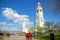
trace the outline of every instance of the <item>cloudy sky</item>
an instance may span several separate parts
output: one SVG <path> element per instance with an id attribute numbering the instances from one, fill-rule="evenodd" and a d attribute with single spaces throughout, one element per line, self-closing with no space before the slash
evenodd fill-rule
<path id="1" fill-rule="evenodd" d="M 46 0 L 0 0 L 0 29 L 5 30 L 10 30 L 17 31 L 15 30 L 19 31 L 21 28 L 21 20 L 25 19 L 24 20 L 27 22 L 26 25 L 27 23 L 26 27 L 30 27 L 28 26 L 32 27 L 28 24 L 30 24 L 30 21 L 33 27 L 33 23 L 36 19 L 36 10 L 38 1 L 39 1 L 42 7 L 44 16 L 44 20 L 47 21 L 59 22 L 60 18 L 59 19 L 60 15 L 56 16 L 52 13 L 54 12 L 53 9 L 54 9 L 56 5 L 54 4 L 56 4 L 56 0 L 50 0 L 52 1 Z M 51 3 L 50 4 L 50 2 L 51 2 Z M 52 6 L 54 7 L 51 7 Z"/>

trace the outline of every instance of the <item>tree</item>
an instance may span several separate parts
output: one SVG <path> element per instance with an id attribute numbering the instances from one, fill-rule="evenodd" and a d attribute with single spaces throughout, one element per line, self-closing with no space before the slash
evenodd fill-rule
<path id="1" fill-rule="evenodd" d="M 43 28 L 38 26 L 37 29 L 38 32 L 41 33 L 45 30 Z"/>
<path id="2" fill-rule="evenodd" d="M 45 30 L 51 31 L 50 30 L 51 23 L 49 22 L 45 22 Z"/>
<path id="3" fill-rule="evenodd" d="M 47 4 L 48 3 L 42 4 L 46 6 L 43 6 L 50 10 L 54 12 L 54 14 L 60 14 L 60 0 L 45 0 L 49 3 Z"/>
<path id="4" fill-rule="evenodd" d="M 54 29 L 58 27 L 57 23 L 51 22 L 45 22 L 45 30 L 47 30 L 49 32 Z"/>
<path id="5" fill-rule="evenodd" d="M 34 27 L 31 27 L 27 30 L 32 33 L 34 32 Z"/>

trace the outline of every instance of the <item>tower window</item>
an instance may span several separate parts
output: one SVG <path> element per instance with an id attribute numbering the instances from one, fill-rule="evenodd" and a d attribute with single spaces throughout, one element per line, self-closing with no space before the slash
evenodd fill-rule
<path id="1" fill-rule="evenodd" d="M 38 13 L 38 10 L 37 11 Z"/>
<path id="2" fill-rule="evenodd" d="M 42 11 L 41 8 L 40 11 Z"/>
<path id="3" fill-rule="evenodd" d="M 40 9 L 36 11 L 39 12 L 40 11 L 41 12 L 43 10 Z"/>
<path id="4" fill-rule="evenodd" d="M 42 17 L 41 18 L 42 20 Z"/>
<path id="5" fill-rule="evenodd" d="M 43 20 L 40 21 L 43 22 Z"/>

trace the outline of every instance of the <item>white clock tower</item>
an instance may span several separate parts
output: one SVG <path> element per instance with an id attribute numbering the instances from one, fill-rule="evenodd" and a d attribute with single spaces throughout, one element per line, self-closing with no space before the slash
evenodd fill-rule
<path id="1" fill-rule="evenodd" d="M 44 27 L 44 23 L 43 12 L 42 8 L 39 2 L 38 3 L 36 11 L 36 22 L 37 26 L 42 27 Z"/>

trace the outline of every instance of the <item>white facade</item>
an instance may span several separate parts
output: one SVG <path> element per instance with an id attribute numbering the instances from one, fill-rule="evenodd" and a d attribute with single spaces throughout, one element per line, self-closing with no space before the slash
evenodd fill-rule
<path id="1" fill-rule="evenodd" d="M 28 32 L 28 28 L 26 28 L 26 21 L 24 19 L 22 22 L 22 32 L 28 33 L 26 32 Z"/>
<path id="2" fill-rule="evenodd" d="M 38 3 L 36 11 L 36 22 L 37 26 L 42 27 L 44 27 L 44 23 L 43 12 L 42 8 L 39 2 Z"/>

